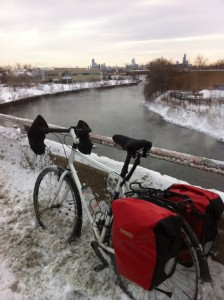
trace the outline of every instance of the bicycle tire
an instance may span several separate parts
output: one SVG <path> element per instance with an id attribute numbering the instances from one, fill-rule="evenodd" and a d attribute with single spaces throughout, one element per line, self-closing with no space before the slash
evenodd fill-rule
<path id="1" fill-rule="evenodd" d="M 185 253 L 186 254 L 191 257 L 192 263 L 189 267 L 189 265 L 185 266 L 181 259 L 183 253 L 180 253 L 180 264 L 178 261 L 174 274 L 157 287 L 160 290 L 154 289 L 149 291 L 145 290 L 136 284 L 127 279 L 120 274 L 119 273 L 116 264 L 116 260 L 115 255 L 111 254 L 111 261 L 118 280 L 119 285 L 123 291 L 130 299 L 143 300 L 149 299 L 151 300 L 158 299 L 165 300 L 169 299 L 182 300 L 190 300 L 188 299 L 196 300 L 198 296 L 199 280 L 199 265 L 197 255 L 190 238 L 183 226 L 181 229 L 182 235 L 182 242 L 184 246 L 180 249 L 186 248 Z M 112 248 L 112 230 L 110 229 L 108 244 Z M 172 293 L 172 296 L 170 297 L 166 294 L 164 292 Z M 178 258 L 179 261 L 179 255 Z"/>
<path id="2" fill-rule="evenodd" d="M 82 219 L 82 208 L 81 201 L 78 189 L 73 179 L 68 174 L 64 177 L 61 188 L 59 194 L 57 198 L 57 203 L 54 204 L 52 208 L 48 208 L 52 198 L 55 194 L 56 187 L 63 169 L 53 166 L 43 169 L 37 178 L 34 189 L 33 198 L 34 209 L 37 222 L 41 227 L 49 231 L 50 233 L 55 234 L 59 237 L 67 240 L 70 242 L 81 235 Z M 61 204 L 58 204 L 58 199 L 62 199 L 62 195 L 65 198 Z"/>

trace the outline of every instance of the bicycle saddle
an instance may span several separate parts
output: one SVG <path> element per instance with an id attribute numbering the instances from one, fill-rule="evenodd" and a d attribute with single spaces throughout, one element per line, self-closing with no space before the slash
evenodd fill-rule
<path id="1" fill-rule="evenodd" d="M 114 135 L 112 138 L 114 142 L 121 146 L 124 150 L 129 151 L 137 151 L 143 148 L 146 150 L 146 151 L 151 149 L 152 145 L 153 144 L 149 141 L 142 139 L 139 140 L 135 139 L 122 135 Z"/>

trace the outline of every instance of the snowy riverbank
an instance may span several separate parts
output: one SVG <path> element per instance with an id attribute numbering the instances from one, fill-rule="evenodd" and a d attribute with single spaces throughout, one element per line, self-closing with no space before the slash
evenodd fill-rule
<path id="1" fill-rule="evenodd" d="M 214 137 L 218 140 L 224 142 L 224 101 L 219 100 L 224 98 L 224 91 L 212 90 L 203 90 L 199 92 L 203 94 L 202 103 L 196 100 L 195 101 L 191 100 L 192 101 L 179 100 L 165 97 L 162 95 L 151 101 L 145 101 L 144 104 L 148 109 L 158 114 L 167 121 L 173 123 L 177 125 L 199 131 Z"/>
<path id="2" fill-rule="evenodd" d="M 125 79 L 127 80 L 114 80 L 95 82 L 74 83 L 72 84 L 57 84 L 53 83 L 45 84 L 39 84 L 35 86 L 31 87 L 12 87 L 0 85 L 0 104 L 3 103 L 12 102 L 23 99 L 37 96 L 57 94 L 57 93 L 73 91 L 94 88 L 100 88 L 120 86 L 125 86 L 133 84 L 137 84 L 137 82 L 131 80 Z"/>
<path id="3" fill-rule="evenodd" d="M 27 137 L 14 129 L 0 127 L 0 183 L 0 205 L 1 209 L 0 226 L 0 239 L 1 243 L 0 252 L 0 300 L 24 300 L 28 299 L 39 300 L 45 299 L 64 300 L 87 300 L 92 299 L 101 300 L 105 299 L 128 300 L 116 284 L 112 267 L 98 273 L 94 272 L 92 267 L 99 263 L 90 245 L 91 230 L 84 215 L 83 233 L 82 237 L 72 244 L 68 244 L 63 240 L 36 226 L 33 209 L 32 196 L 34 184 L 38 173 L 45 163 L 48 157 L 36 157 L 29 148 Z M 213 280 L 213 284 L 204 284 L 202 288 L 202 300 L 210 299 L 221 300 L 224 292 L 224 277 L 219 275 L 224 274 L 224 266 L 209 259 L 209 264 Z M 166 188 L 174 182 L 179 182 L 177 179 L 139 167 L 135 175 L 141 178 L 141 181 L 157 188 Z M 92 154 L 95 158 L 116 170 L 120 169 L 121 163 Z M 47 140 L 46 143 L 54 153 L 63 154 L 63 150 L 57 143 Z M 224 201 L 224 193 L 219 192 L 220 195 Z M 30 169 L 30 165 L 36 168 Z"/>

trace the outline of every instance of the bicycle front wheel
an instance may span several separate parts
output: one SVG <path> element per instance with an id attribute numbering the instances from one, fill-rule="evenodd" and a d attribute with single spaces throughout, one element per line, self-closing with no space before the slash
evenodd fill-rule
<path id="1" fill-rule="evenodd" d="M 70 242 L 81 234 L 82 218 L 82 209 L 80 196 L 76 185 L 72 178 L 68 175 L 65 176 L 63 180 L 58 194 L 53 204 L 50 205 L 55 196 L 60 177 L 63 171 L 63 170 L 57 167 L 47 167 L 38 176 L 35 184 L 33 197 L 35 214 L 38 224 L 51 233 L 67 240 Z"/>
<path id="2" fill-rule="evenodd" d="M 180 252 L 178 258 L 178 262 L 175 271 L 171 277 L 167 279 L 161 284 L 157 287 L 152 290 L 148 291 L 142 288 L 121 275 L 118 270 L 116 263 L 115 255 L 111 255 L 111 261 L 118 279 L 119 284 L 123 291 L 132 299 L 140 300 L 144 300 L 148 299 L 153 300 L 159 299 L 164 300 L 172 299 L 179 300 L 187 300 L 191 299 L 196 300 L 198 295 L 198 287 L 199 281 L 198 277 L 199 267 L 198 260 L 196 252 L 188 235 L 183 227 L 181 228 L 182 235 L 182 244 L 180 248 Z M 112 245 L 112 229 L 109 240 L 110 247 Z M 186 264 L 184 258 L 187 258 L 187 262 Z"/>

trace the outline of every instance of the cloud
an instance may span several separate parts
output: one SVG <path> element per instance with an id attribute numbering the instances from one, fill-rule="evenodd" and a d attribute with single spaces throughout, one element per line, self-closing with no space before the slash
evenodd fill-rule
<path id="1" fill-rule="evenodd" d="M 100 0 L 68 0 L 64 1 L 52 0 L 45 1 L 41 0 L 32 2 L 28 0 L 8 0 L 0 3 L 0 47 L 5 50 L 0 59 L 0 64 L 11 63 L 18 61 L 31 63 L 34 57 L 46 64 L 62 63 L 67 60 L 74 61 L 76 65 L 89 63 L 93 55 L 97 55 L 100 60 L 109 59 L 104 63 L 109 64 L 124 61 L 125 51 L 127 55 L 126 61 L 130 57 L 141 58 L 142 63 L 147 62 L 157 54 L 164 53 L 174 58 L 178 55 L 182 57 L 184 50 L 197 56 L 202 43 L 205 51 L 211 57 L 221 58 L 222 52 L 214 49 L 223 42 L 220 38 L 224 35 L 222 16 L 224 5 L 223 0 L 197 0 L 171 0 L 167 1 L 163 0 L 121 0 L 108 1 Z"/>

